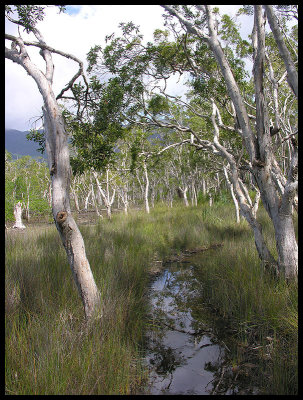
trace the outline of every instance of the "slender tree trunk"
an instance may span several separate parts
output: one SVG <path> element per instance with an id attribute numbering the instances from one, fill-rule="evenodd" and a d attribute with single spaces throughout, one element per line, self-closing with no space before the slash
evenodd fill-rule
<path id="1" fill-rule="evenodd" d="M 142 198 L 144 198 L 144 189 L 139 176 L 138 170 L 136 168 L 136 177 L 140 187 Z"/>
<path id="2" fill-rule="evenodd" d="M 234 104 L 242 132 L 242 136 L 246 146 L 253 167 L 254 177 L 259 188 L 263 204 L 269 215 L 273 223 L 279 257 L 278 262 L 279 269 L 285 271 L 287 278 L 296 277 L 298 268 L 297 259 L 297 245 L 294 230 L 291 230 L 291 224 L 287 224 L 288 229 L 287 234 L 289 240 L 283 240 L 279 230 L 282 224 L 280 223 L 279 200 L 272 177 L 272 167 L 275 162 L 274 156 L 272 148 L 266 102 L 264 98 L 263 81 L 265 50 L 265 41 L 264 22 L 262 14 L 261 6 L 255 5 L 255 17 L 254 28 L 252 36 L 254 51 L 254 65 L 253 69 L 255 89 L 256 107 L 256 117 L 257 147 L 246 110 L 240 93 L 222 49 L 217 39 L 213 23 L 210 6 L 205 6 L 209 24 L 210 38 L 209 43 L 215 55 L 226 82 L 229 94 Z M 253 228 L 255 233 L 255 238 L 260 238 L 259 242 L 256 241 L 257 248 L 261 258 L 266 262 L 270 262 L 273 258 L 270 254 L 267 248 L 262 252 L 264 240 L 261 236 L 261 232 L 256 224 L 251 222 L 251 217 L 243 210 L 241 205 L 241 210 Z M 283 199 L 287 202 L 284 194 Z M 291 188 L 291 178 L 289 183 Z M 297 169 L 295 165 L 293 169 Z"/>
<path id="3" fill-rule="evenodd" d="M 5 48 L 6 57 L 21 65 L 35 81 L 42 96 L 44 104 L 43 109 L 44 124 L 46 148 L 51 179 L 52 191 L 52 211 L 55 223 L 67 255 L 68 261 L 71 268 L 74 279 L 79 291 L 84 307 L 85 315 L 88 321 L 96 314 L 100 301 L 100 294 L 97 287 L 86 255 L 84 243 L 81 233 L 71 214 L 69 189 L 70 191 L 70 178 L 71 172 L 69 156 L 69 151 L 63 117 L 54 95 L 52 88 L 52 83 L 54 68 L 50 51 L 46 49 L 41 50 L 40 53 L 46 64 L 46 69 L 45 73 L 39 70 L 36 65 L 32 63 L 27 53 L 23 40 L 20 38 L 14 38 L 15 45 L 19 46 L 20 51 L 14 49 L 10 50 Z M 33 32 L 41 45 L 46 45 L 39 31 L 35 29 Z"/>
<path id="4" fill-rule="evenodd" d="M 52 210 L 56 226 L 67 254 L 68 259 L 72 272 L 73 276 L 83 302 L 86 319 L 91 320 L 97 310 L 100 300 L 100 294 L 95 282 L 86 254 L 84 242 L 81 234 L 76 223 L 71 214 L 69 194 L 70 180 L 70 175 L 71 171 L 69 163 L 69 151 L 67 143 L 67 137 L 64 128 L 64 123 L 56 102 L 52 104 L 48 104 L 48 107 L 43 106 L 44 120 L 44 125 L 46 137 L 46 145 L 48 156 L 52 185 Z"/>
<path id="5" fill-rule="evenodd" d="M 206 181 L 202 176 L 202 190 L 203 196 L 205 196 L 207 192 L 206 189 Z"/>
<path id="6" fill-rule="evenodd" d="M 128 213 L 128 188 L 123 186 L 119 192 L 119 198 L 121 198 L 121 200 L 124 206 L 124 212 L 126 216 Z"/>
<path id="7" fill-rule="evenodd" d="M 95 208 L 96 213 L 98 217 L 103 218 L 102 214 L 99 211 L 97 202 L 93 186 L 93 184 L 91 184 L 91 188 L 92 198 L 93 204 Z"/>
<path id="8" fill-rule="evenodd" d="M 154 186 L 152 186 L 151 193 L 151 205 L 153 209 L 154 207 L 154 202 L 155 194 L 155 190 Z"/>
<path id="9" fill-rule="evenodd" d="M 111 218 L 111 206 L 112 205 L 108 204 L 106 206 L 107 214 L 107 216 L 110 220 Z"/>
<path id="10" fill-rule="evenodd" d="M 293 270 L 293 265 L 298 266 L 298 255 L 296 238 L 291 234 L 294 230 L 292 214 L 285 215 L 281 214 L 273 219 L 275 230 L 275 235 L 278 254 L 280 272 L 285 275 L 286 278 L 290 278 L 294 275 L 298 275 L 298 267 L 296 267 L 296 270 Z"/>
<path id="11" fill-rule="evenodd" d="M 284 62 L 287 71 L 288 77 L 288 82 L 290 87 L 293 91 L 297 98 L 298 96 L 298 74 L 295 65 L 292 60 L 291 56 L 283 39 L 282 33 L 280 31 L 273 9 L 271 5 L 264 5 L 269 24 L 279 49 L 280 54 Z"/>
<path id="12" fill-rule="evenodd" d="M 72 191 L 74 199 L 75 207 L 77 212 L 80 213 L 79 203 L 78 201 L 78 197 L 76 192 L 75 189 L 72 188 Z"/>
<path id="13" fill-rule="evenodd" d="M 195 185 L 193 180 L 192 182 L 192 194 L 191 201 L 193 206 L 197 206 L 197 195 Z"/>
<path id="14" fill-rule="evenodd" d="M 26 228 L 24 224 L 22 222 L 22 205 L 19 201 L 16 205 L 15 203 L 14 210 L 15 223 L 13 227 L 13 228 L 20 229 L 24 229 Z"/>
<path id="15" fill-rule="evenodd" d="M 209 192 L 209 206 L 211 207 L 213 203 L 212 194 L 213 193 Z"/>
<path id="16" fill-rule="evenodd" d="M 109 188 L 109 184 L 108 171 L 108 169 L 106 174 L 107 178 L 106 192 L 105 194 L 98 179 L 97 173 L 94 171 L 93 170 L 93 174 L 95 178 L 97 184 L 98 190 L 102 197 L 104 201 L 106 207 L 107 213 L 108 218 L 111 219 L 111 207 L 114 201 L 115 193 L 115 188 L 113 191 L 112 197 L 110 200 Z"/>
<path id="17" fill-rule="evenodd" d="M 144 160 L 143 166 L 145 177 L 145 190 L 144 194 L 145 204 L 145 208 L 147 213 L 150 213 L 149 201 L 148 197 L 149 189 L 149 181 L 147 169 L 146 164 L 146 163 Z"/>
<path id="18" fill-rule="evenodd" d="M 235 206 L 236 212 L 236 222 L 239 223 L 240 223 L 240 219 L 239 206 L 238 201 L 234 193 L 233 186 L 230 181 L 228 177 L 228 174 L 225 166 L 223 167 L 224 173 L 228 187 L 231 193 L 232 198 Z"/>
<path id="19" fill-rule="evenodd" d="M 188 201 L 187 196 L 188 187 L 187 186 L 183 189 L 180 187 L 177 188 L 177 193 L 178 191 L 179 198 L 183 199 L 185 206 L 188 207 L 189 205 Z"/>
<path id="20" fill-rule="evenodd" d="M 87 212 L 88 210 L 88 204 L 89 198 L 91 194 L 91 190 L 90 190 L 85 198 L 84 207 L 84 211 Z"/>
<path id="21" fill-rule="evenodd" d="M 128 205 L 127 192 L 123 194 L 122 203 L 123 201 L 124 207 L 124 211 L 125 215 L 128 215 Z"/>
<path id="22" fill-rule="evenodd" d="M 255 190 L 256 188 L 256 193 L 254 203 L 252 209 L 252 213 L 254 218 L 256 218 L 259 204 L 260 196 L 260 192 L 256 187 Z"/>

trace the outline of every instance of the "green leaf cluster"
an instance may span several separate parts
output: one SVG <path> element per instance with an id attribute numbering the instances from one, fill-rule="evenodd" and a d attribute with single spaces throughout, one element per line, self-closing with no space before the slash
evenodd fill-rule
<path id="1" fill-rule="evenodd" d="M 27 33 L 30 33 L 35 27 L 38 22 L 44 20 L 45 11 L 44 13 L 45 6 L 35 5 L 23 5 L 17 4 L 19 5 L 5 5 L 5 15 L 10 19 L 15 12 L 17 14 L 17 18 L 16 23 L 22 25 Z M 66 5 L 56 5 L 56 7 L 59 7 L 59 12 L 64 12 Z"/>
<path id="2" fill-rule="evenodd" d="M 163 112 L 168 112 L 169 110 L 169 105 L 167 100 L 166 97 L 162 96 L 163 95 L 156 94 L 149 100 L 148 105 L 148 109 L 151 113 L 155 115 L 160 113 Z"/>
<path id="3" fill-rule="evenodd" d="M 39 144 L 39 148 L 36 150 L 42 154 L 44 153 L 45 149 L 45 135 L 43 131 L 40 131 L 35 129 L 31 129 L 29 133 L 26 136 L 27 140 L 33 141 Z"/>

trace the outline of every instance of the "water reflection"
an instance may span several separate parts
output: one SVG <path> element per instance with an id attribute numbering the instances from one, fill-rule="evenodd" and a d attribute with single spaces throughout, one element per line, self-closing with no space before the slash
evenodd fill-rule
<path id="1" fill-rule="evenodd" d="M 233 382 L 234 376 L 230 365 L 226 358 L 226 347 L 214 334 L 213 330 L 200 318 L 193 318 L 193 308 L 203 289 L 200 282 L 194 277 L 194 268 L 191 264 L 179 263 L 173 263 L 153 283 L 150 294 L 151 311 L 150 316 L 150 329 L 148 333 L 148 352 L 146 359 L 150 368 L 150 383 L 149 394 L 206 394 L 236 394 L 239 389 Z"/>

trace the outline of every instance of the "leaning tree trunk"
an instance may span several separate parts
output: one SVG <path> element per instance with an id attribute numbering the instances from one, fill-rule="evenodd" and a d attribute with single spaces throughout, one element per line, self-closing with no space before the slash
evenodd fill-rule
<path id="1" fill-rule="evenodd" d="M 38 69 L 36 65 L 32 63 L 28 54 L 22 38 L 6 37 L 13 41 L 12 49 L 5 49 L 6 53 L 6 57 L 21 65 L 35 81 L 42 96 L 44 104 L 43 109 L 46 148 L 51 179 L 52 191 L 52 211 L 55 223 L 67 255 L 68 261 L 70 266 L 83 303 L 86 319 L 89 320 L 96 315 L 100 301 L 100 294 L 94 280 L 86 254 L 83 238 L 71 213 L 69 192 L 70 188 L 70 178 L 71 172 L 67 136 L 62 115 L 52 89 L 52 81 L 54 68 L 51 53 L 45 43 L 39 31 L 34 28 L 33 32 L 40 43 L 36 44 L 41 48 L 40 54 L 43 58 L 46 64 L 46 72 L 44 73 Z"/>
<path id="2" fill-rule="evenodd" d="M 228 152 L 226 148 L 219 143 L 219 130 L 216 121 L 215 116 L 218 110 L 213 100 L 213 112 L 211 117 L 214 128 L 214 143 L 215 147 L 221 155 L 224 158 L 228 161 L 231 171 L 231 178 L 233 186 L 233 191 L 240 207 L 241 213 L 247 221 L 252 229 L 254 234 L 256 248 L 260 258 L 266 266 L 273 269 L 275 273 L 278 273 L 277 264 L 274 258 L 271 254 L 265 242 L 262 231 L 262 228 L 260 224 L 256 219 L 254 212 L 253 203 L 247 201 L 247 193 L 243 190 L 244 186 L 241 182 L 237 165 L 234 156 Z"/>
<path id="3" fill-rule="evenodd" d="M 284 62 L 287 72 L 287 79 L 290 87 L 293 91 L 297 98 L 298 96 L 298 74 L 295 65 L 293 61 L 286 45 L 284 41 L 282 33 L 280 31 L 279 26 L 276 20 L 273 9 L 271 5 L 263 5 L 264 9 L 265 9 L 269 24 L 273 34 L 279 50 L 281 56 Z"/>
<path id="4" fill-rule="evenodd" d="M 297 278 L 298 268 L 298 249 L 290 213 L 287 208 L 294 202 L 298 183 L 297 176 L 297 160 L 290 168 L 284 192 L 281 197 L 275 188 L 273 167 L 276 162 L 271 143 L 269 120 L 266 107 L 263 84 L 265 49 L 265 23 L 262 13 L 262 6 L 254 5 L 255 15 L 254 27 L 252 35 L 254 51 L 254 66 L 253 70 L 255 87 L 256 111 L 256 136 L 251 127 L 243 98 L 217 36 L 217 27 L 214 20 L 213 13 L 210 5 L 196 5 L 196 8 L 205 13 L 208 26 L 209 35 L 205 35 L 197 26 L 169 5 L 162 5 L 170 14 L 177 17 L 190 34 L 195 34 L 207 43 L 214 54 L 226 84 L 229 95 L 233 103 L 236 113 L 237 121 L 240 127 L 240 134 L 249 156 L 253 175 L 259 189 L 263 204 L 273 223 L 279 257 L 278 262 L 279 270 L 285 272 L 286 278 Z M 297 76 L 288 54 L 281 47 L 281 43 L 271 19 L 270 22 L 272 30 L 289 75 L 287 81 L 297 97 Z M 233 171 L 233 182 L 236 194 L 237 174 Z M 268 6 L 264 6 L 270 20 L 272 9 Z M 241 198 L 238 198 L 242 212 L 245 216 L 245 206 L 242 210 Z M 256 225 L 255 238 L 257 233 L 263 235 Z M 249 223 L 251 212 L 246 215 Z M 286 214 L 282 209 L 287 209 Z M 294 149 L 294 153 L 298 150 Z"/>
<path id="5" fill-rule="evenodd" d="M 100 295 L 98 290 L 86 255 L 84 243 L 81 233 L 71 213 L 69 192 L 71 168 L 69 162 L 69 151 L 67 141 L 67 136 L 64 127 L 64 122 L 56 102 L 50 92 L 48 97 L 47 97 L 43 108 L 45 133 L 46 139 L 46 146 L 52 184 L 52 211 L 56 226 L 67 254 L 68 260 L 77 286 L 84 305 L 85 314 L 88 321 L 92 317 L 100 300 Z"/>
<path id="6" fill-rule="evenodd" d="M 256 107 L 256 126 L 259 149 L 259 157 L 261 164 L 254 165 L 255 178 L 260 189 L 262 201 L 273 223 L 275 233 L 279 270 L 287 278 L 292 278 L 297 276 L 298 270 L 298 248 L 292 218 L 292 205 L 297 185 L 297 150 L 295 141 L 288 178 L 284 189 L 284 193 L 279 199 L 279 192 L 275 189 L 275 185 L 273 179 L 272 169 L 275 162 L 275 157 L 272 148 L 268 114 L 266 101 L 264 93 L 263 82 L 265 55 L 265 37 L 264 20 L 262 12 L 262 6 L 256 4 L 255 9 L 255 19 L 253 36 L 254 58 L 254 64 L 253 69 L 255 89 Z"/>
<path id="7" fill-rule="evenodd" d="M 275 160 L 271 142 L 269 121 L 264 93 L 263 82 L 265 51 L 265 41 L 264 20 L 262 14 L 262 6 L 255 5 L 255 20 L 253 34 L 252 33 L 254 52 L 254 65 L 253 69 L 255 90 L 256 108 L 256 138 L 251 128 L 248 115 L 240 91 L 218 40 L 210 6 L 206 5 L 205 8 L 208 21 L 209 33 L 208 43 L 216 58 L 226 83 L 228 92 L 233 102 L 239 123 L 242 131 L 241 135 L 250 159 L 255 180 L 259 188 L 263 204 L 274 225 L 277 249 L 279 254 L 278 261 L 279 272 L 285 272 L 286 278 L 296 278 L 298 270 L 298 250 L 293 225 L 280 210 L 280 204 L 279 196 L 275 188 L 272 176 L 272 170 Z M 281 198 L 281 202 L 292 202 L 295 194 L 297 182 L 297 166 L 295 163 L 290 171 L 286 186 L 288 185 L 289 189 L 289 197 L 286 191 Z M 287 222 L 286 226 L 283 233 L 283 222 Z"/>

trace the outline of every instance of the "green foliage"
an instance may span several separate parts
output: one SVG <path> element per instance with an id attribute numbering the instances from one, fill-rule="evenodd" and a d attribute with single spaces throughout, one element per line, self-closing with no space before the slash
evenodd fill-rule
<path id="1" fill-rule="evenodd" d="M 71 143 L 76 154 L 71 157 L 71 165 L 74 173 L 82 173 L 83 171 L 92 167 L 98 170 L 104 168 L 107 164 L 111 162 L 114 155 L 117 140 L 123 137 L 129 131 L 123 125 L 123 119 L 121 116 L 121 109 L 126 106 L 124 97 L 125 91 L 122 80 L 118 78 L 110 78 L 106 84 L 100 84 L 94 76 L 91 80 L 92 95 L 97 99 L 94 106 L 91 110 L 92 122 L 77 119 L 70 115 L 65 110 L 65 118 L 68 128 L 71 133 Z M 84 88 L 79 86 L 75 89 L 78 90 L 77 96 L 82 97 Z"/>
<path id="2" fill-rule="evenodd" d="M 159 43 L 160 42 L 166 41 L 169 35 L 170 34 L 168 30 L 166 30 L 156 29 L 153 34 L 155 41 L 155 42 Z"/>
<path id="3" fill-rule="evenodd" d="M 93 47 L 90 50 L 87 54 L 87 58 L 88 64 L 87 71 L 90 72 L 91 72 L 94 67 L 97 63 L 99 55 L 97 54 L 100 52 L 101 48 L 101 46 L 97 45 Z"/>
<path id="4" fill-rule="evenodd" d="M 13 207 L 14 207 L 13 200 L 11 194 L 13 193 L 15 185 L 14 186 L 14 182 L 5 180 L 5 221 L 12 221 L 14 220 Z"/>
<path id="5" fill-rule="evenodd" d="M 45 13 L 44 12 L 45 6 L 27 5 L 5 5 L 5 14 L 9 19 L 18 24 L 22 25 L 27 33 L 33 31 L 38 21 L 43 21 Z M 66 6 L 62 5 L 58 5 L 55 7 L 59 7 L 59 12 L 64 12 Z M 11 16 L 15 11 L 17 14 L 17 20 L 12 20 Z"/>
<path id="6" fill-rule="evenodd" d="M 148 105 L 148 109 L 151 113 L 155 115 L 164 112 L 169 111 L 169 107 L 167 99 L 165 97 L 158 94 L 156 94 L 150 99 Z"/>
<path id="7" fill-rule="evenodd" d="M 49 204 L 44 194 L 48 191 L 49 179 L 49 173 L 47 165 L 44 161 L 40 162 L 28 156 L 24 156 L 17 160 L 12 160 L 9 156 L 6 160 L 5 169 L 5 220 L 10 221 L 14 220 L 13 211 L 15 204 L 19 201 L 26 205 L 29 198 L 30 213 L 37 215 L 45 215 L 49 213 L 50 209 Z"/>
<path id="8" fill-rule="evenodd" d="M 239 32 L 239 28 L 236 24 L 232 18 L 227 15 L 223 15 L 221 21 L 220 32 L 219 32 L 223 40 L 227 41 L 228 45 L 233 45 L 235 49 L 235 54 L 242 59 L 252 54 L 252 47 L 246 40 L 242 40 Z M 241 62 L 239 58 L 237 63 Z M 242 62 L 242 67 L 243 69 L 244 64 Z M 233 65 L 231 65 L 231 66 L 233 70 Z"/>
<path id="9" fill-rule="evenodd" d="M 130 149 L 131 161 L 130 169 L 133 174 L 135 170 L 135 169 L 137 165 L 138 155 L 140 150 L 139 143 L 140 145 L 140 141 L 137 137 L 133 142 Z"/>
<path id="10" fill-rule="evenodd" d="M 45 150 L 45 136 L 44 132 L 39 131 L 35 129 L 31 129 L 29 133 L 26 136 L 27 140 L 30 140 L 35 142 L 39 144 L 40 147 L 36 150 L 39 152 L 41 152 L 41 154 L 43 154 Z"/>
<path id="11" fill-rule="evenodd" d="M 213 197 L 214 202 L 216 202 L 218 204 L 227 204 L 231 202 L 231 196 L 229 191 L 227 190 L 220 190 L 220 192 L 216 193 L 215 194 Z"/>
<path id="12" fill-rule="evenodd" d="M 253 5 L 243 5 L 243 7 L 239 9 L 237 14 L 239 15 L 243 14 L 246 15 L 253 15 L 254 11 Z"/>

